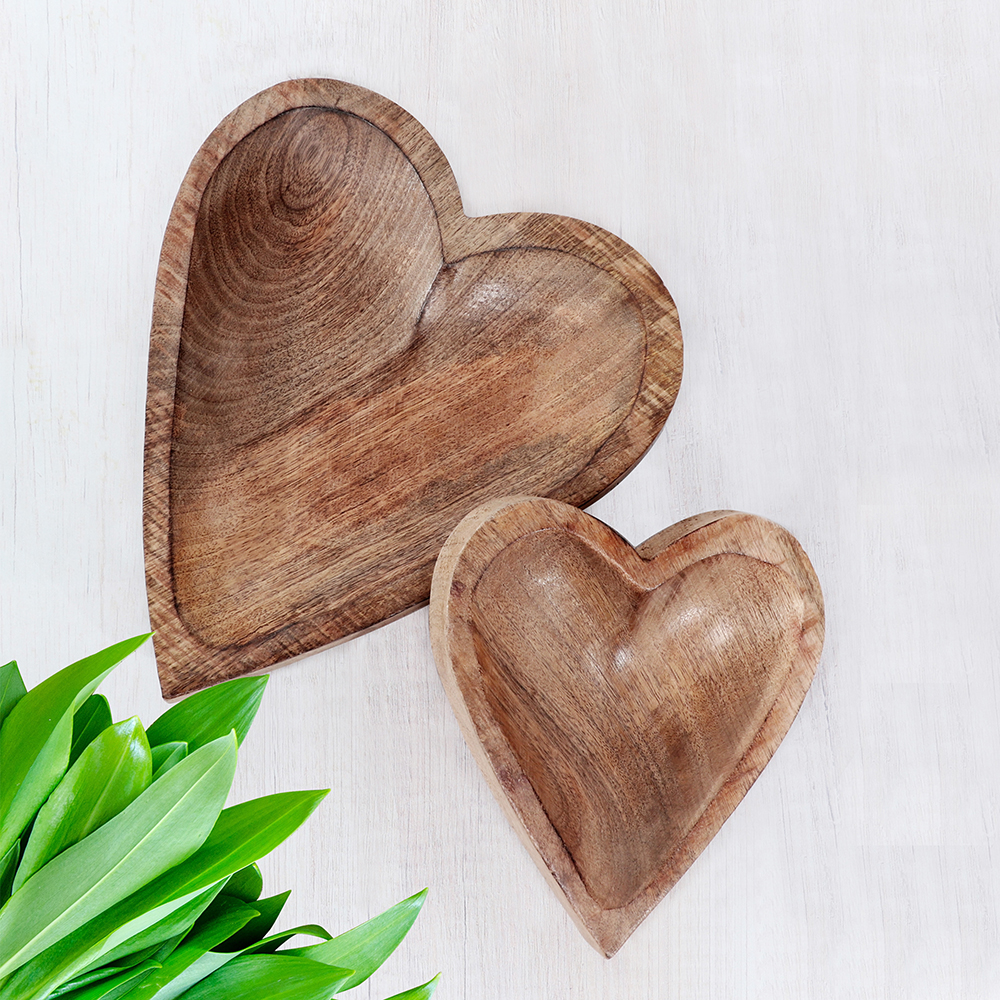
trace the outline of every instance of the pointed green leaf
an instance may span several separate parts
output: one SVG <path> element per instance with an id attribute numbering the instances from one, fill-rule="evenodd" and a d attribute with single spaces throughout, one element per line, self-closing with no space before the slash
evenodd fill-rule
<path id="1" fill-rule="evenodd" d="M 189 749 L 187 742 L 174 741 L 158 745 L 152 748 L 152 780 L 155 780 L 187 756 Z"/>
<path id="2" fill-rule="evenodd" d="M 268 677 L 238 678 L 195 693 L 167 710 L 147 729 L 151 746 L 172 742 L 187 742 L 190 752 L 226 734 L 231 730 L 236 730 L 238 744 L 242 744 L 256 714 Z"/>
<path id="3" fill-rule="evenodd" d="M 240 951 L 256 943 L 266 936 L 273 926 L 291 893 L 290 889 L 280 894 L 256 901 L 253 905 L 259 912 L 258 917 L 251 921 L 231 938 L 219 945 L 219 950 L 229 952 Z"/>
<path id="4" fill-rule="evenodd" d="M 69 763 L 71 767 L 91 741 L 113 723 L 108 700 L 102 695 L 91 695 L 80 707 L 74 715 Z"/>
<path id="5" fill-rule="evenodd" d="M 27 691 L 15 660 L 0 666 L 0 726 L 9 713 Z"/>
<path id="6" fill-rule="evenodd" d="M 128 993 L 147 977 L 160 967 L 159 963 L 152 961 L 148 961 L 127 970 L 116 976 L 70 992 L 62 994 L 64 1000 L 117 1000 Z"/>
<path id="7" fill-rule="evenodd" d="M 202 845 L 215 822 L 231 786 L 236 764 L 236 738 L 231 734 L 196 751 L 135 799 L 128 807 L 89 836 L 53 859 L 13 895 L 0 913 L 0 977 L 5 975 L 187 858 Z"/>
<path id="8" fill-rule="evenodd" d="M 14 878 L 17 870 L 20 853 L 20 841 L 17 839 L 0 861 L 0 908 L 11 895 Z"/>
<path id="9" fill-rule="evenodd" d="M 209 888 L 151 925 L 145 928 L 113 947 L 102 950 L 100 957 L 86 968 L 81 975 L 93 970 L 97 966 L 110 964 L 147 948 L 155 947 L 178 936 L 182 938 L 191 930 L 207 908 L 213 903 L 221 888 L 221 884 Z"/>
<path id="10" fill-rule="evenodd" d="M 130 1000 L 171 1000 L 179 996 L 236 957 L 235 955 L 198 948 L 184 951 L 180 949 L 171 957 L 174 961 L 166 979 L 160 976 L 142 983 L 135 993 L 128 996 Z M 179 968 L 179 964 L 182 959 L 188 960 L 188 964 L 183 968 Z"/>
<path id="11" fill-rule="evenodd" d="M 137 966 L 148 960 L 159 962 L 158 952 L 162 945 L 155 945 L 128 955 L 117 961 L 107 964 L 103 964 L 98 968 L 84 971 L 69 981 L 64 983 L 52 992 L 51 997 L 58 997 L 98 982 L 109 979 Z"/>
<path id="12" fill-rule="evenodd" d="M 88 966 L 103 964 L 103 957 L 124 941 L 162 920 L 172 912 L 187 904 L 200 893 L 193 892 L 137 913 L 126 901 L 103 912 L 82 927 L 58 941 L 19 968 L 11 975 L 0 982 L 0 1000 L 41 1000 L 51 995 L 54 989 L 80 975 Z"/>
<path id="13" fill-rule="evenodd" d="M 150 959 L 156 962 L 160 961 L 156 956 L 156 945 L 151 948 L 145 948 L 136 954 L 127 956 L 120 961 L 82 972 L 77 976 L 53 990 L 50 996 L 55 997 L 60 997 L 64 995 L 110 978 L 135 967 Z"/>
<path id="14" fill-rule="evenodd" d="M 314 924 L 296 926 L 271 935 L 260 940 L 243 949 L 242 954 L 273 953 L 290 939 L 298 935 L 307 935 L 325 940 L 330 940 L 332 935 L 321 926 Z"/>
<path id="15" fill-rule="evenodd" d="M 172 970 L 197 953 L 197 957 L 178 976 L 150 996 L 147 992 L 151 985 L 146 981 L 129 1000 L 172 1000 L 184 991 L 239 955 L 257 953 L 260 948 L 268 948 L 272 943 L 275 947 L 299 933 L 328 938 L 329 934 L 322 928 L 315 925 L 302 925 L 271 936 L 240 952 L 208 951 L 203 940 L 196 945 L 193 936 L 187 941 L 163 964 L 165 972 L 156 974 L 156 981 L 164 981 L 169 966 Z M 190 951 L 182 952 L 189 944 L 193 945 Z"/>
<path id="16" fill-rule="evenodd" d="M 190 931 L 191 935 L 198 935 L 208 926 L 223 920 L 235 909 L 249 905 L 259 915 L 256 903 L 248 903 L 226 894 L 223 882 L 223 890 L 217 894 L 211 905 L 206 908 Z"/>
<path id="17" fill-rule="evenodd" d="M 0 857 L 4 856 L 12 844 L 21 834 L 62 776 L 68 765 L 74 713 L 115 666 L 149 637 L 144 635 L 124 641 L 66 667 L 28 692 L 14 705 L 0 730 L 0 773 L 4 774 L 0 788 Z"/>
<path id="18" fill-rule="evenodd" d="M 222 891 L 218 893 L 210 906 L 206 907 L 204 913 L 198 918 L 198 922 L 191 927 L 191 934 L 200 934 L 204 928 L 222 918 L 236 907 L 247 905 L 257 909 L 257 903 L 247 903 L 243 900 L 226 894 L 224 881 Z"/>
<path id="19" fill-rule="evenodd" d="M 228 896 L 222 891 L 190 931 L 189 939 L 204 935 L 210 928 L 217 928 L 231 921 L 231 915 L 235 912 L 248 915 L 246 920 L 241 921 L 229 934 L 233 934 L 260 915 L 260 910 L 257 903 L 247 903 L 234 897 Z M 210 947 L 215 948 L 224 941 L 228 940 L 226 936 L 213 938 Z"/>
<path id="20" fill-rule="evenodd" d="M 107 728 L 90 743 L 71 767 L 39 811 L 13 886 L 14 892 L 53 857 L 84 838 L 123 810 L 149 786 L 151 779 L 151 755 L 144 731 L 137 716 Z"/>
<path id="21" fill-rule="evenodd" d="M 409 930 L 423 905 L 427 893 L 424 889 L 364 923 L 326 942 L 301 948 L 285 950 L 282 954 L 299 956 L 337 966 L 355 968 L 355 975 L 342 989 L 350 989 L 358 985 L 374 973 L 395 949 Z"/>
<path id="22" fill-rule="evenodd" d="M 395 995 L 386 1000 L 427 1000 L 431 997 L 435 990 L 440 978 L 440 973 L 430 981 L 422 985 Z"/>
<path id="23" fill-rule="evenodd" d="M 146 886 L 143 891 L 153 898 L 169 899 L 175 893 L 179 894 L 229 876 L 251 862 L 264 856 L 285 839 L 310 815 L 329 790 L 278 793 L 235 805 L 223 811 L 209 837 L 198 851 L 175 869 Z"/>
<path id="24" fill-rule="evenodd" d="M 259 868 L 256 863 L 249 865 L 232 875 L 226 884 L 224 890 L 225 894 L 250 902 L 256 901 L 260 896 L 263 886 L 263 879 Z"/>
<path id="25" fill-rule="evenodd" d="M 328 1000 L 352 974 L 350 970 L 339 969 L 308 959 L 278 955 L 245 955 L 236 958 L 183 994 L 184 1000 L 222 1000 L 229 997 L 265 997 L 269 1000 Z"/>
<path id="26" fill-rule="evenodd" d="M 18 969 L 0 988 L 0 1000 L 37 1000 L 90 964 L 99 955 L 159 920 L 205 888 L 228 877 L 271 851 L 305 821 L 329 790 L 279 793 L 249 801 L 223 810 L 209 837 L 197 852 L 180 865 L 144 886 L 110 910 L 104 912 Z"/>
<path id="27" fill-rule="evenodd" d="M 213 951 L 219 943 L 235 933 L 258 915 L 258 911 L 240 901 L 235 901 L 225 911 L 199 929 L 195 929 L 162 964 L 162 968 L 140 986 L 129 1000 L 171 1000 L 237 956 Z"/>

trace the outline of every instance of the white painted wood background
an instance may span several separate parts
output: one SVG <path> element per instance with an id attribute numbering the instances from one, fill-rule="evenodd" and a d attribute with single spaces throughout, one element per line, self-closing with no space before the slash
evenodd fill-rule
<path id="1" fill-rule="evenodd" d="M 1000 997 L 1000 653 L 998 565 L 1000 481 L 1000 201 L 1000 7 L 992 0 L 921 0 L 612 2 L 273 0 L 242 3 L 6 0 L 0 6 L 0 658 L 17 657 L 29 682 L 147 625 L 141 550 L 141 461 L 148 324 L 157 257 L 169 210 L 189 160 L 216 123 L 243 99 L 282 79 L 314 75 L 345 79 L 390 96 L 425 124 L 450 159 L 470 214 L 533 209 L 580 216 L 618 233 L 653 262 L 678 301 L 687 362 L 679 401 L 665 432 L 633 475 L 591 510 L 636 542 L 690 513 L 726 506 L 768 516 L 794 531 L 811 556 L 826 590 L 828 639 L 816 681 L 790 733 L 756 786 L 682 881 L 610 963 L 585 945 L 487 793 L 444 698 L 429 651 L 426 612 L 274 673 L 236 779 L 238 799 L 288 788 L 333 787 L 308 825 L 264 864 L 267 889 L 294 889 L 286 918 L 343 929 L 427 884 L 432 894 L 411 936 L 359 997 L 379 998 L 443 972 L 440 1000 Z M 151 649 L 143 649 L 104 686 L 119 717 L 161 711 Z"/>

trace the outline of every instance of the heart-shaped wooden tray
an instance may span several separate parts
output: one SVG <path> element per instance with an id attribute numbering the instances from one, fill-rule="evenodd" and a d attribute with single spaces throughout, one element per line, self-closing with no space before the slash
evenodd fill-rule
<path id="1" fill-rule="evenodd" d="M 434 575 L 430 603 L 431 640 L 442 680 L 472 752 L 510 821 L 588 940 L 609 958 L 694 861 L 746 793 L 787 732 L 813 677 L 823 643 L 824 619 L 820 585 L 803 550 L 788 532 L 767 520 L 737 512 L 712 512 L 680 522 L 634 548 L 605 524 L 573 507 L 550 500 L 520 497 L 487 503 L 463 519 L 443 546 Z"/>
<path id="2" fill-rule="evenodd" d="M 468 219 L 447 161 L 428 133 L 405 111 L 371 91 L 335 81 L 300 79 L 263 91 L 228 116 L 203 144 L 185 178 L 167 226 L 155 290 L 147 407 L 144 520 L 148 596 L 162 689 L 167 698 L 311 651 L 389 621 L 426 601 L 435 557 L 448 533 L 468 510 L 492 497 L 528 491 L 583 505 L 609 489 L 633 467 L 659 432 L 675 399 L 681 374 L 681 337 L 674 304 L 652 267 L 626 243 L 592 224 L 564 217 L 524 213 Z"/>

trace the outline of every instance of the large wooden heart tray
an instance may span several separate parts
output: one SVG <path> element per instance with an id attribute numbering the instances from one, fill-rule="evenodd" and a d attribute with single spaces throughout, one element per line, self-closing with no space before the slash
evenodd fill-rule
<path id="1" fill-rule="evenodd" d="M 437 551 L 456 523 L 476 504 L 510 493 L 533 493 L 582 506 L 606 491 L 633 467 L 660 431 L 676 396 L 681 372 L 681 337 L 674 304 L 656 273 L 634 249 L 599 227 L 567 217 L 527 213 L 468 218 L 448 162 L 429 134 L 407 112 L 369 90 L 330 80 L 298 80 L 270 88 L 239 107 L 205 140 L 183 182 L 167 227 L 155 288 L 147 409 L 144 520 L 148 595 L 162 689 L 167 698 L 318 649 L 386 622 L 426 602 Z"/>

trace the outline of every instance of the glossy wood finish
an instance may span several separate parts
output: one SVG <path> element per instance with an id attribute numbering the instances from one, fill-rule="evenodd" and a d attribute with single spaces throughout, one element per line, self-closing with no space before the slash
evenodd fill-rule
<path id="1" fill-rule="evenodd" d="M 388 621 L 426 601 L 435 557 L 446 535 L 469 509 L 497 495 L 527 491 L 583 505 L 609 489 L 639 460 L 664 423 L 678 390 L 681 368 L 680 330 L 672 300 L 656 274 L 634 250 L 597 226 L 564 217 L 529 214 L 466 218 L 447 160 L 427 133 L 409 114 L 372 92 L 333 81 L 301 80 L 271 88 L 241 106 L 207 139 L 185 178 L 167 229 L 157 280 L 149 371 L 145 472 L 145 536 L 148 595 L 163 693 L 170 697 L 325 646 Z"/>
<path id="2" fill-rule="evenodd" d="M 680 522 L 634 549 L 605 524 L 572 507 L 545 499 L 511 498 L 485 505 L 462 520 L 444 546 L 434 575 L 430 614 L 433 648 L 442 680 L 472 751 L 509 818 L 590 942 L 609 958 L 680 877 L 738 804 L 784 736 L 810 684 L 821 650 L 824 626 L 822 595 L 811 564 L 793 537 L 775 524 L 747 514 L 715 512 Z"/>

